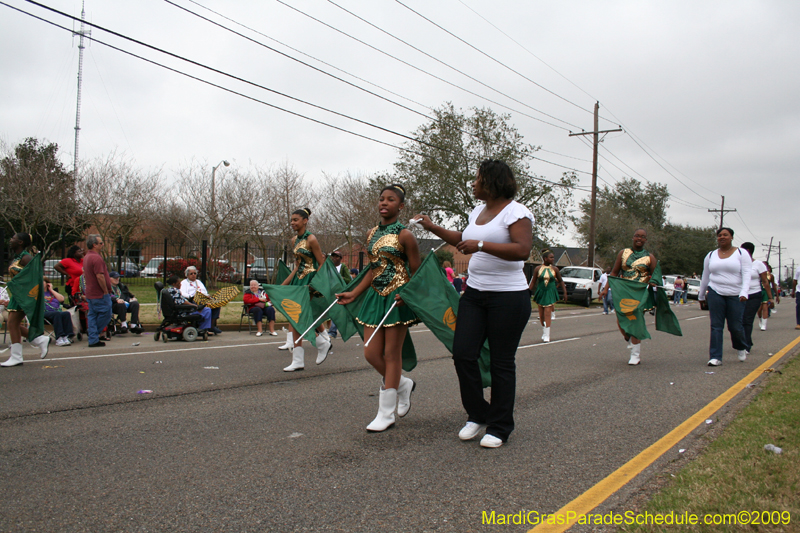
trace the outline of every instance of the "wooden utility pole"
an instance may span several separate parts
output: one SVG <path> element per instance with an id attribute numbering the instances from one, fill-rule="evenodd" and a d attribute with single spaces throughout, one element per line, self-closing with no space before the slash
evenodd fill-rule
<path id="1" fill-rule="evenodd" d="M 767 248 L 767 257 L 766 261 L 769 262 L 771 253 L 775 248 L 778 252 L 778 278 L 780 282 L 780 278 L 781 272 L 780 273 L 781 263 L 781 243 L 780 240 L 777 246 L 772 244 L 774 237 L 771 237 L 769 245 L 763 244 L 761 245 Z"/>
<path id="2" fill-rule="evenodd" d="M 722 196 L 722 202 L 720 210 L 712 209 L 708 209 L 708 212 L 712 212 L 715 213 L 720 212 L 720 223 L 719 230 L 724 226 L 723 221 L 725 212 L 736 212 L 736 209 L 724 209 L 725 198 L 726 197 Z"/>
<path id="3" fill-rule="evenodd" d="M 623 131 L 621 128 L 610 130 L 599 131 L 599 102 L 596 102 L 594 109 L 594 127 L 592 132 L 570 133 L 569 136 L 593 135 L 593 160 L 592 177 L 591 200 L 590 223 L 587 266 L 594 267 L 595 261 L 596 205 L 597 177 L 599 133 L 619 132 Z"/>

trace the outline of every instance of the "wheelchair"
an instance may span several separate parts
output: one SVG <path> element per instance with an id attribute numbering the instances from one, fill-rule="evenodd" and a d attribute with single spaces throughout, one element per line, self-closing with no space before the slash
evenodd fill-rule
<path id="1" fill-rule="evenodd" d="M 201 337 L 205 342 L 208 338 L 208 331 L 200 329 L 199 325 L 204 318 L 196 310 L 195 306 L 184 304 L 175 304 L 172 296 L 162 282 L 153 284 L 158 294 L 158 303 L 164 318 L 153 336 L 156 341 L 161 340 L 165 343 L 169 340 L 183 340 L 191 343 Z"/>

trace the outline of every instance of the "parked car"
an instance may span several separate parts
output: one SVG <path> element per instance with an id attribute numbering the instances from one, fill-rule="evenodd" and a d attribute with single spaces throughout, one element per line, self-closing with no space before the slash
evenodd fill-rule
<path id="1" fill-rule="evenodd" d="M 592 300 L 599 294 L 599 279 L 602 274 L 602 270 L 598 268 L 585 267 L 579 266 L 568 266 L 560 269 L 560 273 L 566 287 L 568 300 L 580 302 L 585 306 L 590 307 Z"/>
<path id="2" fill-rule="evenodd" d="M 43 274 L 53 281 L 55 281 L 61 275 L 53 268 L 61 261 L 58 259 L 49 259 L 44 262 L 43 269 Z"/>
<path id="3" fill-rule="evenodd" d="M 158 256 L 150 259 L 149 261 L 141 271 L 141 277 L 160 277 L 164 274 L 160 268 L 164 260 L 163 256 Z M 174 260 L 181 259 L 180 257 L 169 257 L 168 260 Z"/>
<path id="4" fill-rule="evenodd" d="M 701 280 L 699 279 L 686 279 L 686 284 L 687 298 L 698 299 L 699 291 Z"/>
<path id="5" fill-rule="evenodd" d="M 248 279 L 255 279 L 260 283 L 268 283 L 271 279 L 271 275 L 274 271 L 276 264 L 276 260 L 273 258 L 267 258 L 266 265 L 264 259 L 265 258 L 256 258 L 249 267 Z"/>
<path id="6" fill-rule="evenodd" d="M 120 266 L 116 257 L 112 257 L 107 260 L 107 264 L 109 271 L 118 271 L 123 278 L 130 277 L 140 277 L 140 268 L 131 260 L 127 258 L 123 258 Z M 121 268 L 118 270 L 118 265 Z"/>
<path id="7" fill-rule="evenodd" d="M 674 282 L 677 278 L 677 275 L 663 275 L 663 285 L 667 296 L 671 299 L 674 293 Z"/>

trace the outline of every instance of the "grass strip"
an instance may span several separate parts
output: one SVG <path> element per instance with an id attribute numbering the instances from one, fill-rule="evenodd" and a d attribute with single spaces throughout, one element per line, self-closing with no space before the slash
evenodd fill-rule
<path id="1" fill-rule="evenodd" d="M 800 358 L 794 357 L 778 372 L 771 375 L 758 395 L 703 452 L 701 456 L 682 469 L 671 482 L 656 494 L 640 512 L 660 515 L 689 513 L 700 517 L 700 524 L 666 525 L 633 525 L 620 527 L 620 531 L 639 532 L 683 531 L 687 532 L 732 531 L 785 532 L 800 531 Z M 773 444 L 784 450 L 780 455 L 764 450 L 765 444 Z M 704 516 L 721 523 L 705 525 L 702 520 Z"/>

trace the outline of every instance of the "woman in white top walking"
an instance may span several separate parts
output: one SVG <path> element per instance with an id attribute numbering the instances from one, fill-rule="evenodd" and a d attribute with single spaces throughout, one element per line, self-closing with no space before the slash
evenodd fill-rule
<path id="1" fill-rule="evenodd" d="M 748 252 L 752 262 L 749 288 L 748 293 L 748 299 L 745 303 L 742 322 L 744 335 L 743 340 L 746 347 L 747 354 L 749 354 L 753 347 L 752 333 L 754 322 L 756 315 L 762 307 L 762 291 L 766 291 L 768 296 L 768 302 L 772 303 L 772 293 L 769 284 L 767 268 L 763 261 L 752 260 L 755 249 L 754 243 L 748 242 L 744 242 L 740 247 Z"/>
<path id="2" fill-rule="evenodd" d="M 428 216 L 415 215 L 423 227 L 457 248 L 462 254 L 473 254 L 469 263 L 466 289 L 460 300 L 453 349 L 453 358 L 459 380 L 462 403 L 468 415 L 468 421 L 458 434 L 462 440 L 472 440 L 485 428 L 486 433 L 480 442 L 482 447 L 495 448 L 506 442 L 514 428 L 513 410 L 515 399 L 516 376 L 515 355 L 520 338 L 531 314 L 531 301 L 523 266 L 531 251 L 533 215 L 528 208 L 512 200 L 518 189 L 513 173 L 507 164 L 498 160 L 484 160 L 472 185 L 474 197 L 485 202 L 474 209 L 469 218 L 469 224 L 463 232 L 449 230 L 433 224 Z M 491 402 L 485 401 L 478 361 L 480 349 L 488 338 L 491 357 Z"/>
<path id="3" fill-rule="evenodd" d="M 698 298 L 699 301 L 707 301 L 710 318 L 711 335 L 708 366 L 718 366 L 722 364 L 723 336 L 723 328 L 726 320 L 733 347 L 738 351 L 738 359 L 745 362 L 748 347 L 745 343 L 742 322 L 746 302 L 749 295 L 752 260 L 748 253 L 732 246 L 734 231 L 729 228 L 720 228 L 717 232 L 718 249 L 709 253 L 705 258 Z"/>

